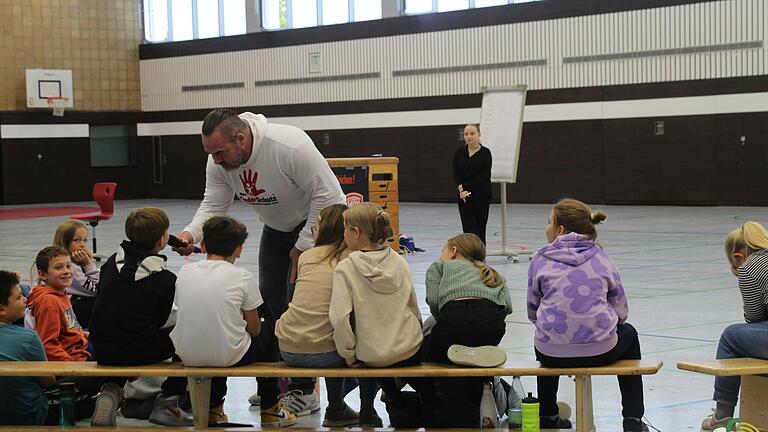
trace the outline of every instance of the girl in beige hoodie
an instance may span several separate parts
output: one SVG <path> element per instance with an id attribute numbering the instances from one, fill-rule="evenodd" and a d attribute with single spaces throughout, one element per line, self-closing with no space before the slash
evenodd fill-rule
<path id="1" fill-rule="evenodd" d="M 406 261 L 388 246 L 388 239 L 394 235 L 388 215 L 377 205 L 365 202 L 354 206 L 344 212 L 344 238 L 348 249 L 352 251 L 347 259 L 340 262 L 335 269 L 329 316 L 334 329 L 333 336 L 337 351 L 351 367 L 384 367 L 395 365 L 416 364 L 420 362 L 419 352 L 422 340 L 421 319 L 409 267 Z M 371 400 L 369 407 L 361 406 L 359 423 L 364 424 L 369 412 L 377 417 Z M 390 395 L 384 381 L 380 380 L 383 389 Z M 360 401 L 366 404 L 370 401 Z"/>

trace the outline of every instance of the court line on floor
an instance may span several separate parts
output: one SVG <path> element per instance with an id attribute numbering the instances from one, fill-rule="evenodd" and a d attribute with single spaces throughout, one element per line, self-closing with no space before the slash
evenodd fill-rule
<path id="1" fill-rule="evenodd" d="M 644 333 L 637 333 L 640 335 L 638 336 L 651 337 L 682 340 L 701 342 L 705 342 L 714 343 L 718 342 L 720 340 L 715 340 L 695 338 L 683 337 L 675 336 L 659 335 Z"/>

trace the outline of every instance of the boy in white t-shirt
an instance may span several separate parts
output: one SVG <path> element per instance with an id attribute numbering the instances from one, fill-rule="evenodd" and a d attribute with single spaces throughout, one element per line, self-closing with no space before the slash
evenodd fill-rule
<path id="1" fill-rule="evenodd" d="M 241 366 L 256 362 L 278 362 L 278 350 L 273 328 L 269 322 L 262 323 L 257 308 L 264 303 L 256 281 L 250 271 L 234 266 L 235 260 L 240 257 L 247 234 L 246 226 L 232 218 L 216 216 L 209 219 L 204 225 L 201 246 L 208 259 L 183 266 L 177 276 L 175 302 L 178 307 L 176 326 L 170 335 L 179 356 L 186 366 L 207 366 L 218 367 Z M 261 427 L 283 427 L 295 424 L 295 416 L 282 408 L 278 396 L 277 378 L 257 378 L 259 394 L 262 400 Z M 224 397 L 227 391 L 226 378 L 212 378 L 210 423 L 225 423 L 227 419 L 223 411 Z"/>

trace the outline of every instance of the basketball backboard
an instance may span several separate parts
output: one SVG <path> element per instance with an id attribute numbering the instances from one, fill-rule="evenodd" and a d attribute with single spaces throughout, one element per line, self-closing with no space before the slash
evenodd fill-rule
<path id="1" fill-rule="evenodd" d="M 26 82 L 27 108 L 50 108 L 49 100 L 54 99 L 61 101 L 62 108 L 73 108 L 73 100 L 72 70 L 26 69 Z"/>

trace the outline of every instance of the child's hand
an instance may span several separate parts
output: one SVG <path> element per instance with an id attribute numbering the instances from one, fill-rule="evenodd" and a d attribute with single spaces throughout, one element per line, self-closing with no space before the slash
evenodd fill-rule
<path id="1" fill-rule="evenodd" d="M 359 368 L 365 366 L 364 363 L 359 360 L 355 357 L 351 358 L 349 358 L 345 359 L 348 366 L 348 367 L 355 368 Z"/>
<path id="2" fill-rule="evenodd" d="M 85 266 L 93 262 L 93 258 L 92 254 L 89 250 L 85 249 L 81 249 L 72 252 L 71 255 L 72 261 L 81 266 Z"/>

